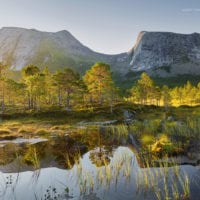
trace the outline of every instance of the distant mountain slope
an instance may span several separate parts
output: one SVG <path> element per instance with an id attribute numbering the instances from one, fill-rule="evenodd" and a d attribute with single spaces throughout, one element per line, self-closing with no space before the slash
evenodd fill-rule
<path id="1" fill-rule="evenodd" d="M 66 67 L 71 67 L 76 69 L 82 74 L 93 64 L 98 61 L 106 62 L 110 64 L 113 70 L 123 74 L 127 72 L 128 68 L 128 63 L 127 59 L 128 55 L 125 53 L 117 55 L 108 55 L 97 53 L 82 44 L 67 31 L 60 31 L 55 33 L 47 32 L 43 32 L 32 29 L 28 29 L 9 27 L 4 28 L 0 29 L 0 59 L 8 64 L 11 68 L 15 69 L 19 69 L 23 68 L 26 64 L 36 64 L 40 66 L 48 66 L 52 71 Z"/>

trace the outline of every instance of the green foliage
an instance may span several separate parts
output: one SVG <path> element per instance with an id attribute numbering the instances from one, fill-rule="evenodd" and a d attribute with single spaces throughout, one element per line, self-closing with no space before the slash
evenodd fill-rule
<path id="1" fill-rule="evenodd" d="M 95 103 L 99 103 L 99 105 L 101 105 L 105 102 L 108 102 L 110 105 L 110 110 L 112 114 L 112 111 L 113 103 L 117 97 L 118 91 L 118 89 L 116 88 L 112 79 L 112 74 L 110 70 L 110 66 L 108 64 L 102 63 L 99 62 L 92 66 L 86 73 L 83 78 L 83 80 L 86 86 L 89 93 L 89 98 L 91 102 L 92 103 L 97 102 Z"/>
<path id="2" fill-rule="evenodd" d="M 171 98 L 169 89 L 167 85 L 164 85 L 162 89 L 163 103 L 163 104 L 165 107 L 166 108 L 170 106 L 171 102 Z"/>
<path id="3" fill-rule="evenodd" d="M 162 88 L 154 84 L 153 80 L 145 73 L 142 73 L 141 77 L 133 87 L 129 90 L 128 91 L 129 96 L 128 101 L 145 105 L 150 105 L 148 104 L 160 106 L 158 105 L 164 106 L 166 110 L 167 109 L 171 106 L 189 105 L 191 106 L 198 105 L 200 102 L 200 83 L 197 84 L 197 86 L 192 85 L 190 81 L 187 81 L 184 85 L 179 87 L 177 86 L 173 88 L 169 88 L 168 85 L 163 85 Z"/>
<path id="4" fill-rule="evenodd" d="M 70 106 L 71 95 L 76 95 L 74 94 L 81 90 L 81 82 L 82 84 L 79 74 L 74 71 L 73 70 L 69 68 L 65 68 L 63 72 L 57 71 L 53 76 L 53 83 L 55 87 L 58 94 L 59 104 L 60 106 L 61 104 L 62 99 L 64 93 L 66 97 L 66 108 L 69 112 L 71 104 Z"/>
<path id="5" fill-rule="evenodd" d="M 0 99 L 1 113 L 5 112 L 5 109 L 14 111 L 14 109 L 29 110 L 29 112 L 50 110 L 55 108 L 58 110 L 65 110 L 69 111 L 81 109 L 82 110 L 87 109 L 92 111 L 97 107 L 109 107 L 110 113 L 113 113 L 113 108 L 115 105 L 123 100 L 120 95 L 121 92 L 119 87 L 117 87 L 113 80 L 112 73 L 108 64 L 100 62 L 98 62 L 91 67 L 82 77 L 70 67 L 66 68 L 62 65 L 62 70 L 52 73 L 48 66 L 42 68 L 43 70 L 38 66 L 32 64 L 24 67 L 21 71 L 22 77 L 17 81 L 12 79 L 5 71 L 8 68 L 2 63 L 0 63 L 0 72 L 5 73 L 0 80 Z M 135 76 L 132 81 L 133 83 L 132 87 L 127 91 L 128 97 L 124 100 L 137 104 L 163 106 L 167 109 L 171 106 L 188 105 L 192 106 L 200 104 L 200 85 L 194 86 L 192 82 L 187 81 L 185 85 L 179 86 L 172 88 L 168 87 L 168 84 L 161 87 L 155 84 L 154 80 L 145 72 L 132 72 Z M 48 40 L 46 46 L 57 49 L 52 45 L 48 44 Z M 127 74 L 127 80 L 129 80 L 129 74 Z M 140 74 L 140 79 L 137 78 Z M 118 73 L 118 79 L 120 76 Z"/>
<path id="6" fill-rule="evenodd" d="M 197 85 L 200 80 L 200 75 L 193 75 L 189 74 L 186 74 L 182 75 L 171 77 L 164 78 L 160 77 L 154 77 L 153 79 L 156 85 L 160 86 L 165 85 L 166 85 L 170 88 L 171 88 L 184 85 L 187 81 L 190 81 L 193 85 Z"/>
<path id="7" fill-rule="evenodd" d="M 101 100 L 102 102 L 103 95 L 105 94 L 107 86 L 108 86 L 113 83 L 111 83 L 112 79 L 111 77 L 110 66 L 104 63 L 96 63 L 96 64 L 92 66 L 90 70 L 88 70 L 83 78 L 84 81 L 87 86 L 88 90 L 95 99 L 96 97 L 96 95 L 100 102 Z"/>
<path id="8" fill-rule="evenodd" d="M 24 77 L 34 76 L 35 75 L 39 74 L 40 70 L 37 66 L 33 65 L 30 65 L 26 66 L 26 67 L 22 69 L 22 73 Z"/>
<path id="9" fill-rule="evenodd" d="M 154 104 L 159 105 L 159 102 L 161 98 L 161 92 L 159 87 L 155 85 L 153 81 L 148 75 L 146 72 L 144 72 L 141 74 L 141 78 L 137 81 L 137 84 L 132 87 L 129 91 L 131 97 L 131 101 L 138 103 L 145 104 Z"/>

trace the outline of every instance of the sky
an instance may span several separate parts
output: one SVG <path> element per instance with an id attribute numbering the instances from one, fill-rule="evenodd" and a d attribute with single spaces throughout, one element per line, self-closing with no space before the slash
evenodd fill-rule
<path id="1" fill-rule="evenodd" d="M 140 31 L 165 31 L 183 33 L 187 33 L 200 32 L 200 0 L 0 0 L 0 27 L 13 27 L 34 28 L 42 31 L 53 32 L 64 30 L 68 30 L 73 35 L 82 43 L 92 49 L 101 53 L 114 54 L 125 52 L 132 48 Z"/>

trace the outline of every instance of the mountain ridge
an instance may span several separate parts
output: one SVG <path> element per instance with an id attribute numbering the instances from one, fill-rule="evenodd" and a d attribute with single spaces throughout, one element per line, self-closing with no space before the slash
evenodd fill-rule
<path id="1" fill-rule="evenodd" d="M 105 54 L 96 52 L 83 44 L 72 35 L 69 31 L 65 30 L 54 32 L 47 32 L 34 29 L 29 29 L 17 27 L 3 27 L 0 31 L 0 60 L 5 62 L 13 69 L 19 70 L 29 64 L 34 64 L 40 67 L 48 66 L 52 72 L 53 71 L 67 67 L 71 67 L 77 71 L 82 75 L 88 69 L 96 62 L 105 62 L 110 65 L 115 79 L 122 81 L 128 77 L 127 81 L 138 77 L 130 74 L 146 71 L 152 76 L 157 77 L 169 77 L 188 74 L 193 75 L 200 74 L 200 33 L 185 34 L 169 32 L 157 32 L 141 31 L 134 45 L 129 51 L 114 55 L 110 54 Z"/>
<path id="2" fill-rule="evenodd" d="M 92 50 L 88 47 L 84 45 L 78 40 L 68 31 L 64 30 L 56 32 L 45 32 L 39 31 L 35 29 L 30 29 L 10 27 L 3 27 L 0 31 L 0 60 L 5 61 L 11 68 L 15 69 L 19 69 L 23 68 L 26 64 L 36 64 L 40 66 L 49 66 L 51 70 L 60 69 L 64 67 L 71 67 L 82 73 L 83 73 L 93 64 L 98 61 L 107 62 L 111 65 L 112 68 L 115 72 L 114 68 L 113 63 L 115 64 L 115 69 L 117 66 L 116 62 L 122 64 L 116 60 L 121 59 L 121 57 L 126 56 L 126 53 L 119 54 L 113 55 L 109 55 L 96 52 Z M 124 70 L 120 70 L 120 66 L 118 66 L 119 73 L 124 73 Z M 127 63 L 122 66 L 126 67 Z"/>

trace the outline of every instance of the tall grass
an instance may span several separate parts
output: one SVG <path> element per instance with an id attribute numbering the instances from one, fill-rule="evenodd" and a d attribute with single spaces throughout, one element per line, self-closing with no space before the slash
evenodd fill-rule
<path id="1" fill-rule="evenodd" d="M 92 191 L 96 190 L 101 187 L 108 190 L 113 183 L 118 184 L 118 178 L 126 180 L 130 183 L 131 178 L 135 182 L 136 188 L 135 198 L 143 196 L 144 200 L 148 195 L 154 195 L 155 199 L 162 200 L 177 200 L 181 199 L 185 200 L 190 198 L 190 183 L 188 175 L 186 173 L 182 173 L 176 163 L 173 163 L 174 167 L 170 167 L 171 164 L 168 164 L 168 162 L 160 162 L 159 166 L 152 168 L 150 163 L 146 159 L 146 168 L 141 169 L 139 168 L 135 168 L 133 158 L 124 154 L 123 154 L 110 164 L 100 168 L 96 167 L 95 169 L 95 173 L 88 170 L 82 172 L 81 176 L 79 173 L 79 179 L 78 183 L 80 190 L 80 194 L 86 194 Z M 96 174 L 96 176 L 93 175 Z"/>

